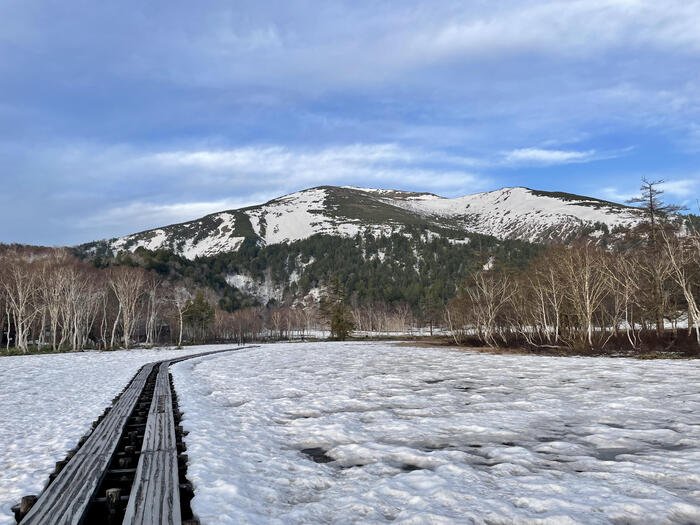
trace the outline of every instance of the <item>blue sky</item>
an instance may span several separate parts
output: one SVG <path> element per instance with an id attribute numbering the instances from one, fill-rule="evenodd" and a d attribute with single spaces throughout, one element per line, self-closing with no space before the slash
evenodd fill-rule
<path id="1" fill-rule="evenodd" d="M 620 201 L 636 193 L 641 176 L 666 179 L 666 198 L 695 207 L 700 177 L 700 1 L 593 0 L 533 1 L 284 1 L 122 2 L 4 0 L 0 5 L 0 242 L 71 244 L 133 232 L 265 200 L 306 187 L 329 183 L 429 191 L 449 197 L 515 185 L 585 194 Z"/>

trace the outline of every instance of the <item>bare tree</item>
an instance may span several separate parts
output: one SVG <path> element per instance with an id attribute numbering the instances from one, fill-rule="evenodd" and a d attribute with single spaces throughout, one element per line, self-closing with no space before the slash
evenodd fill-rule
<path id="1" fill-rule="evenodd" d="M 172 291 L 170 295 L 169 300 L 175 309 L 177 316 L 179 329 L 178 332 L 178 348 L 182 348 L 182 342 L 184 318 L 185 313 L 186 313 L 192 297 L 191 293 L 183 286 L 176 286 Z"/>
<path id="2" fill-rule="evenodd" d="M 59 329 L 61 325 L 62 315 L 66 305 L 66 284 L 67 280 L 66 265 L 66 254 L 62 251 L 58 251 L 55 256 L 47 259 L 43 264 L 40 275 L 40 292 L 44 310 L 48 315 L 49 328 L 51 339 L 51 345 L 54 352 L 58 350 L 60 346 L 58 338 Z"/>
<path id="3" fill-rule="evenodd" d="M 157 325 L 160 312 L 163 302 L 160 293 L 162 284 L 162 280 L 157 275 L 152 275 L 147 278 L 145 285 L 146 305 L 146 324 L 145 328 L 146 336 L 146 345 L 154 345 L 157 335 Z"/>
<path id="4" fill-rule="evenodd" d="M 497 346 L 496 336 L 499 331 L 499 318 L 503 313 L 513 295 L 517 293 L 517 283 L 504 273 L 494 270 L 482 270 L 472 274 L 464 289 L 463 293 L 453 300 L 446 310 L 446 318 L 456 343 L 467 335 L 466 324 L 473 324 L 478 337 L 489 346 Z"/>
<path id="5" fill-rule="evenodd" d="M 613 297 L 614 305 L 614 312 L 611 323 L 613 330 L 617 330 L 619 323 L 623 324 L 626 336 L 632 348 L 637 349 L 640 343 L 639 333 L 641 329 L 641 321 L 639 314 L 641 309 L 638 305 L 638 300 L 641 281 L 639 270 L 639 265 L 635 257 L 630 257 L 623 254 L 619 254 L 609 258 L 606 268 L 610 285 L 610 293 Z"/>
<path id="6" fill-rule="evenodd" d="M 28 352 L 30 327 L 38 312 L 35 302 L 38 288 L 37 272 L 29 260 L 16 253 L 5 256 L 3 262 L 5 269 L 2 276 L 2 285 L 5 291 L 5 297 L 11 313 L 15 330 L 16 347 L 21 349 L 24 353 Z"/>
<path id="7" fill-rule="evenodd" d="M 684 239 L 671 236 L 662 231 L 663 246 L 670 265 L 672 276 L 681 290 L 687 305 L 688 321 L 688 330 L 695 329 L 697 343 L 700 347 L 700 312 L 694 291 L 697 275 L 697 267 L 700 262 L 700 237 L 696 234 Z"/>
<path id="8" fill-rule="evenodd" d="M 641 195 L 628 201 L 632 204 L 638 204 L 646 219 L 646 223 L 642 225 L 641 229 L 647 236 L 648 253 L 645 260 L 649 263 L 646 267 L 646 274 L 649 280 L 651 294 L 649 303 L 654 312 L 656 330 L 658 338 L 662 336 L 664 328 L 664 320 L 668 298 L 664 288 L 664 283 L 669 276 L 670 269 L 666 261 L 660 260 L 665 254 L 662 246 L 664 230 L 672 226 L 669 220 L 669 214 L 685 209 L 684 207 L 664 203 L 662 196 L 664 192 L 659 186 L 663 185 L 664 180 L 650 181 L 643 177 L 640 189 Z"/>
<path id="9" fill-rule="evenodd" d="M 587 244 L 581 244 L 563 252 L 559 266 L 559 279 L 577 324 L 573 332 L 574 337 L 582 343 L 587 343 L 589 348 L 593 348 L 594 317 L 603 303 L 609 288 L 608 276 L 605 270 L 605 255 L 598 249 Z"/>
<path id="10" fill-rule="evenodd" d="M 145 280 L 144 271 L 138 268 L 122 267 L 110 268 L 109 284 L 115 295 L 118 301 L 121 315 L 121 321 L 123 341 L 124 348 L 129 348 L 134 328 L 138 304 L 144 292 Z"/>

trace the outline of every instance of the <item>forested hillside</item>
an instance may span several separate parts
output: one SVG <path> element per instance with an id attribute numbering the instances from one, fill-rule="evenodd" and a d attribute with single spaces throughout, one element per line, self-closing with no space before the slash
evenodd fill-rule
<path id="1" fill-rule="evenodd" d="M 360 303 L 379 301 L 390 304 L 407 303 L 417 314 L 423 304 L 445 304 L 456 292 L 458 283 L 474 269 L 495 264 L 511 268 L 522 268 L 541 250 L 540 246 L 520 241 L 501 241 L 489 236 L 472 235 L 468 242 L 455 244 L 449 238 L 430 235 L 427 231 L 414 230 L 408 234 L 377 236 L 368 233 L 348 238 L 320 234 L 294 243 L 261 246 L 252 241 L 245 241 L 238 251 L 189 260 L 167 250 L 150 251 L 140 247 L 134 253 L 122 252 L 115 257 L 97 257 L 92 259 L 97 267 L 117 265 L 138 266 L 172 279 L 189 279 L 201 286 L 210 288 L 220 295 L 219 306 L 229 312 L 245 306 L 301 302 L 314 291 L 316 299 L 331 278 L 338 278 L 344 283 L 348 295 Z M 236 275 L 243 275 L 248 286 L 244 291 L 236 288 Z M 266 287 L 272 294 L 263 293 Z"/>
<path id="2" fill-rule="evenodd" d="M 0 309 L 4 343 L 27 351 L 31 346 L 64 349 L 127 347 L 135 342 L 187 342 L 297 336 L 329 327 L 336 337 L 344 337 L 353 329 L 375 333 L 441 327 L 458 343 L 545 348 L 626 348 L 637 352 L 645 348 L 700 348 L 700 314 L 697 304 L 700 263 L 700 235 L 696 229 L 697 217 L 676 215 L 677 207 L 663 204 L 656 183 L 646 182 L 634 226 L 609 232 L 616 242 L 607 244 L 604 225 L 577 226 L 577 235 L 569 239 L 571 221 L 561 225 L 561 242 L 536 243 L 457 230 L 424 221 L 406 222 L 398 229 L 390 224 L 383 233 L 362 229 L 350 234 L 313 233 L 291 242 L 266 243 L 257 235 L 243 237 L 234 249 L 191 257 L 176 250 L 138 246 L 116 251 L 105 244 L 59 249 L 0 245 Z M 446 205 L 436 195 L 378 192 L 382 199 L 401 200 L 407 208 Z M 558 193 L 545 198 L 574 202 L 573 206 L 611 209 L 611 204 Z M 513 197 L 504 192 L 487 196 L 497 207 Z M 367 200 L 354 213 L 367 212 Z M 529 191 L 527 198 L 544 198 Z"/>

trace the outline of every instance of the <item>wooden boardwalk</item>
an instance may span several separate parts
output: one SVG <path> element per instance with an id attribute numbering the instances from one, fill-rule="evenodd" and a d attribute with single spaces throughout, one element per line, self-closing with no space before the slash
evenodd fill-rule
<path id="1" fill-rule="evenodd" d="M 21 521 L 22 525 L 79 525 L 90 501 L 98 487 L 112 459 L 127 420 L 130 415 L 154 365 L 149 363 L 142 368 L 102 421 L 95 429 L 83 445 L 41 495 L 38 501 Z"/>
<path id="2" fill-rule="evenodd" d="M 169 369 L 170 361 L 160 363 L 153 399 L 150 408 L 135 479 L 123 521 L 123 525 L 159 525 L 176 524 L 181 522 L 180 509 L 178 464 L 175 426 L 169 377 Z"/>
<path id="3" fill-rule="evenodd" d="M 135 471 L 133 483 L 129 490 L 123 520 L 116 522 L 111 519 L 104 524 L 121 523 L 125 525 L 181 525 L 181 514 L 176 427 L 169 373 L 169 365 L 183 360 L 251 347 L 240 347 L 201 353 L 170 360 L 151 363 L 142 367 L 87 439 L 60 471 L 20 521 L 21 525 L 85 525 L 90 506 L 100 497 L 102 504 L 110 500 L 110 495 L 97 494 L 113 464 L 120 442 L 125 439 L 128 422 L 138 410 L 137 403 L 143 404 L 143 395 L 148 395 L 147 383 L 153 384 L 152 374 L 156 374 L 153 392 L 143 431 L 143 438 L 136 467 L 122 471 Z M 113 492 L 114 500 L 113 507 L 121 505 L 120 490 Z"/>

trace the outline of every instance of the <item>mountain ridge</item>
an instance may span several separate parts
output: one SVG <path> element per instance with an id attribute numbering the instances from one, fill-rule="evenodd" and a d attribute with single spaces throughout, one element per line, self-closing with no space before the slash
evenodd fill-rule
<path id="1" fill-rule="evenodd" d="M 87 254 L 127 251 L 132 252 L 141 247 L 151 250 L 168 249 L 189 259 L 238 251 L 246 239 L 263 246 L 295 242 L 319 234 L 353 237 L 358 234 L 388 235 L 416 227 L 447 238 L 454 242 L 468 242 L 471 234 L 490 235 L 502 240 L 507 239 L 538 243 L 565 242 L 586 236 L 596 239 L 614 237 L 616 232 L 635 226 L 641 221 L 641 212 L 635 208 L 604 200 L 563 192 L 549 192 L 516 186 L 452 198 L 443 197 L 434 193 L 346 186 L 317 186 L 272 199 L 262 204 L 211 213 L 201 218 L 151 229 L 120 237 L 83 244 L 77 247 Z"/>

